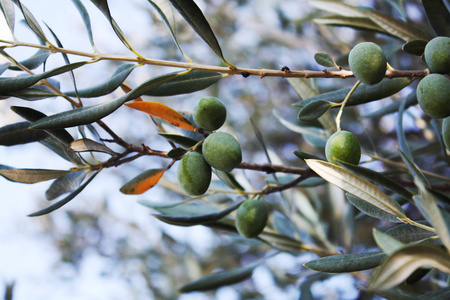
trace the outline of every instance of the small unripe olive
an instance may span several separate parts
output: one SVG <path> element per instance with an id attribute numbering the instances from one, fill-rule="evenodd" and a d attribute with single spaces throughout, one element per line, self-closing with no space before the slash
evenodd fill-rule
<path id="1" fill-rule="evenodd" d="M 357 165 L 359 163 L 361 155 L 361 147 L 359 142 L 356 136 L 352 133 L 344 130 L 340 130 L 331 135 L 326 144 L 325 148 L 325 152 L 327 160 L 331 163 L 336 164 L 336 160 L 339 160 L 348 163 Z"/>
<path id="2" fill-rule="evenodd" d="M 230 171 L 236 167 L 241 163 L 242 159 L 242 153 L 240 145 L 238 141 L 231 135 L 227 133 L 221 132 L 214 132 L 207 137 L 204 141 L 202 147 L 202 152 L 205 159 L 207 163 L 216 169 L 224 171 Z"/>
<path id="3" fill-rule="evenodd" d="M 179 183 L 181 187 L 187 194 L 192 195 L 201 195 L 205 193 L 210 185 L 212 172 L 210 166 L 206 162 L 201 154 L 197 152 L 188 152 L 181 160 L 178 166 L 177 173 Z"/>
<path id="4" fill-rule="evenodd" d="M 358 44 L 350 51 L 349 56 L 349 65 L 351 70 L 354 74 L 357 79 L 363 83 L 367 85 L 372 85 L 380 82 L 384 77 L 386 70 L 387 66 L 387 62 L 386 57 L 384 52 L 377 44 L 370 42 L 364 42 Z"/>
<path id="5" fill-rule="evenodd" d="M 440 37 L 436 37 L 431 40 L 427 44 L 425 48 L 424 55 L 425 60 L 431 71 L 438 73 L 445 74 L 450 73 L 450 38 L 441 36 Z"/>
<path id="6" fill-rule="evenodd" d="M 442 126 L 442 134 L 445 146 L 450 152 L 450 117 L 448 117 L 444 119 Z"/>
<path id="7" fill-rule="evenodd" d="M 265 205 L 262 201 L 252 199 L 248 200 L 241 204 L 237 211 L 235 223 L 239 234 L 247 238 L 251 238 L 255 237 L 261 233 L 266 226 L 268 217 L 268 213 L 267 209 Z"/>
<path id="8" fill-rule="evenodd" d="M 419 83 L 417 87 L 416 91 L 418 102 L 423 111 L 428 115 L 434 118 L 445 118 L 450 116 L 450 79 L 443 75 L 439 74 L 429 74 L 422 79 Z"/>
<path id="9" fill-rule="evenodd" d="M 225 123 L 227 113 L 225 105 L 218 98 L 212 97 L 207 97 L 199 100 L 196 104 L 193 110 L 193 117 L 195 122 L 199 127 L 208 131 L 213 131 L 218 129 Z"/>

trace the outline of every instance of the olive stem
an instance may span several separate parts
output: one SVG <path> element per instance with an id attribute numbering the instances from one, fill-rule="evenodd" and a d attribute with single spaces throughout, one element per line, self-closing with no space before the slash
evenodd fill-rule
<path id="1" fill-rule="evenodd" d="M 361 82 L 358 80 L 354 85 L 345 98 L 342 103 L 339 111 L 337 115 L 335 120 L 336 122 L 337 131 L 340 131 L 341 129 L 340 124 L 341 118 L 344 108 L 347 103 L 349 99 Z"/>

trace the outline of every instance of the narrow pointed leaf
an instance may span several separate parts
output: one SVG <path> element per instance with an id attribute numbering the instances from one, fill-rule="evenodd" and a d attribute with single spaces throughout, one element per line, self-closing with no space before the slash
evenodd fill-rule
<path id="1" fill-rule="evenodd" d="M 43 79 L 58 75 L 75 69 L 81 67 L 89 62 L 77 62 L 71 64 L 62 66 L 46 72 L 40 74 L 32 75 L 24 77 L 4 77 L 0 78 L 0 93 L 16 92 L 17 91 L 22 90 L 33 85 L 39 81 Z"/>
<path id="2" fill-rule="evenodd" d="M 450 294 L 450 287 L 446 287 L 430 292 L 426 293 L 415 298 L 417 300 L 447 300 Z"/>
<path id="3" fill-rule="evenodd" d="M 385 221 L 392 222 L 401 222 L 397 217 L 380 209 L 377 207 L 351 194 L 347 193 L 346 192 L 346 197 L 348 201 L 360 211 L 365 214 L 372 217 Z"/>
<path id="4" fill-rule="evenodd" d="M 18 98 L 29 101 L 34 101 L 56 97 L 59 96 L 55 93 L 42 88 L 41 86 L 37 86 L 33 87 L 30 87 L 19 91 L 13 92 L 9 92 L 6 94 L 10 97 L 13 97 Z"/>
<path id="5" fill-rule="evenodd" d="M 214 171 L 218 178 L 223 182 L 229 187 L 233 189 L 235 189 L 243 191 L 245 190 L 243 186 L 238 182 L 234 176 L 234 175 L 229 172 L 219 170 L 215 169 Z"/>
<path id="6" fill-rule="evenodd" d="M 231 285 L 245 280 L 251 277 L 253 270 L 260 264 L 254 264 L 228 271 L 219 272 L 208 275 L 197 280 L 183 286 L 178 290 L 182 293 L 186 293 L 194 291 L 204 291 L 218 288 L 222 286 Z"/>
<path id="7" fill-rule="evenodd" d="M 353 272 L 370 269 L 374 268 L 381 264 L 382 260 L 387 256 L 381 251 L 377 251 L 375 252 L 371 252 L 355 254 L 349 254 L 337 255 L 329 256 L 310 261 L 304 264 L 304 266 L 310 269 L 321 272 L 332 273 L 342 273 Z"/>
<path id="8" fill-rule="evenodd" d="M 314 23 L 321 25 L 338 26 L 350 27 L 355 29 L 362 30 L 366 30 L 379 32 L 385 34 L 389 34 L 380 27 L 375 23 L 369 19 L 365 17 L 349 17 L 337 15 L 328 15 L 330 16 L 319 17 L 313 19 Z"/>
<path id="9" fill-rule="evenodd" d="M 55 114 L 39 120 L 32 124 L 29 128 L 36 129 L 47 129 L 64 128 L 93 123 L 111 114 L 126 102 L 142 95 L 152 89 L 155 88 L 165 81 L 176 76 L 177 73 L 172 73 L 163 75 L 150 79 L 123 96 L 111 101 L 92 106 L 83 107 L 60 113 Z"/>
<path id="10" fill-rule="evenodd" d="M 92 47 L 95 48 L 92 31 L 90 19 L 89 15 L 85 7 L 80 0 L 72 0 L 73 4 L 75 5 L 81 16 L 83 20 L 85 26 L 88 33 L 89 39 Z"/>
<path id="11" fill-rule="evenodd" d="M 413 162 L 413 157 L 406 139 L 406 135 L 404 130 L 403 129 L 403 114 L 405 110 L 406 97 L 399 101 L 401 101 L 398 112 L 397 121 L 396 132 L 397 130 L 397 137 L 400 150 L 404 152 L 407 157 Z"/>
<path id="12" fill-rule="evenodd" d="M 16 182 L 25 183 L 35 183 L 49 180 L 53 179 L 58 178 L 70 172 L 71 171 L 63 170 L 37 169 L 0 169 L 0 176 L 2 176 L 8 180 Z"/>
<path id="13" fill-rule="evenodd" d="M 113 155 L 114 155 L 118 154 L 111 149 L 103 144 L 97 142 L 93 140 L 85 138 L 82 139 L 76 140 L 72 142 L 69 146 L 73 151 L 78 152 L 86 152 L 90 151 L 97 152 L 101 152 Z"/>
<path id="14" fill-rule="evenodd" d="M 429 182 L 424 175 L 413 161 L 411 161 L 409 157 L 400 149 L 399 148 L 400 155 L 408 170 L 414 178 L 416 180 L 420 182 L 421 182 L 421 184 L 427 188 L 431 188 L 431 186 Z"/>
<path id="15" fill-rule="evenodd" d="M 77 90 L 79 96 L 87 98 L 93 97 L 97 97 L 105 95 L 110 93 L 117 89 L 124 81 L 133 70 L 137 66 L 134 64 L 123 64 L 119 66 L 112 76 L 106 80 L 92 87 L 84 89 Z M 74 91 L 69 91 L 64 93 L 69 96 L 75 96 L 78 94 Z"/>
<path id="16" fill-rule="evenodd" d="M 26 23 L 31 30 L 43 41 L 49 42 L 48 41 L 43 31 L 38 22 L 30 11 L 22 4 L 20 0 L 12 0 L 20 9 L 21 10 L 24 17 Z"/>
<path id="17" fill-rule="evenodd" d="M 389 79 L 385 78 L 379 84 L 370 85 L 360 84 L 350 98 L 346 106 L 350 106 L 357 105 L 374 101 L 388 97 L 398 92 L 410 84 L 412 81 L 407 78 L 397 78 Z M 344 100 L 351 88 L 347 88 L 321 94 L 305 99 L 294 104 L 294 106 L 303 107 L 309 103 L 318 100 L 323 100 L 336 103 L 340 103 Z"/>
<path id="18" fill-rule="evenodd" d="M 403 0 L 388 0 L 387 2 L 399 13 L 404 20 L 406 20 L 406 14 L 405 9 L 403 4 Z"/>
<path id="19" fill-rule="evenodd" d="M 298 115 L 298 119 L 304 121 L 310 121 L 315 120 L 319 118 L 328 111 L 331 107 L 332 103 L 328 101 L 322 100 L 317 100 L 309 103 L 303 107 L 300 111 Z"/>
<path id="20" fill-rule="evenodd" d="M 81 160 L 80 156 L 69 148 L 68 149 L 68 144 L 50 135 L 46 138 L 38 142 L 45 146 L 58 155 L 62 158 L 78 166 L 82 166 L 86 164 Z"/>
<path id="21" fill-rule="evenodd" d="M 158 134 L 166 139 L 179 145 L 183 147 L 189 148 L 193 146 L 198 143 L 198 141 L 182 135 L 172 134 L 158 132 Z"/>
<path id="22" fill-rule="evenodd" d="M 397 240 L 391 236 L 375 228 L 373 230 L 373 236 L 375 241 L 380 249 L 382 249 L 385 253 L 389 255 L 403 247 L 405 244 Z"/>
<path id="23" fill-rule="evenodd" d="M 34 213 L 27 215 L 30 217 L 34 217 L 44 215 L 52 212 L 60 208 L 69 202 L 79 194 L 95 177 L 99 172 L 100 171 L 97 171 L 87 179 L 85 183 L 84 183 L 78 188 L 70 194 L 61 200 L 54 204 Z"/>
<path id="24" fill-rule="evenodd" d="M 359 166 L 338 161 L 337 164 L 352 172 L 356 175 L 360 176 L 365 179 L 374 183 L 380 185 L 389 190 L 400 195 L 401 196 L 410 201 L 412 201 L 413 192 L 405 188 L 405 187 L 386 176 L 370 169 Z"/>
<path id="25" fill-rule="evenodd" d="M 396 251 L 386 259 L 377 271 L 373 275 L 369 285 L 369 290 L 385 290 L 393 288 L 401 283 L 405 280 L 417 269 L 424 266 L 429 266 L 440 270 L 446 273 L 450 273 L 450 256 L 440 248 L 423 245 L 409 245 L 411 246 L 406 246 Z"/>
<path id="26" fill-rule="evenodd" d="M 387 32 L 405 41 L 413 40 L 417 39 L 430 40 L 431 36 L 414 26 L 410 23 L 394 18 L 390 16 L 377 11 L 371 10 L 364 10 L 364 14 L 371 20 L 382 28 Z"/>
<path id="27" fill-rule="evenodd" d="M 19 115 L 25 119 L 31 122 L 35 122 L 43 118 L 47 117 L 45 114 L 31 108 L 27 107 L 15 106 L 11 106 L 11 110 L 12 110 Z M 66 145 L 68 145 L 75 140 L 73 138 L 65 129 L 57 129 L 55 130 L 48 130 L 44 131 L 46 132 L 50 135 L 59 140 Z"/>
<path id="28" fill-rule="evenodd" d="M 142 194 L 151 188 L 156 185 L 167 169 L 151 169 L 142 173 L 135 177 L 120 188 L 120 191 L 125 194 L 132 195 Z"/>
<path id="29" fill-rule="evenodd" d="M 24 66 L 29 69 L 32 70 L 42 65 L 47 59 L 50 55 L 52 53 L 48 50 L 44 49 L 39 49 L 35 54 L 28 58 L 24 60 L 19 62 L 20 65 Z M 9 69 L 13 70 L 18 70 L 16 71 L 23 70 L 18 67 L 14 65 L 10 66 Z"/>
<path id="30" fill-rule="evenodd" d="M 317 63 L 322 66 L 329 67 L 336 67 L 334 68 L 340 69 L 339 68 L 332 57 L 327 53 L 323 52 L 319 52 L 321 53 L 315 53 L 314 58 Z"/>
<path id="31" fill-rule="evenodd" d="M 343 1 L 327 0 L 310 0 L 309 3 L 312 6 L 317 8 L 331 13 L 349 17 L 365 17 L 365 16 L 361 11 L 361 10 L 348 4 L 341 2 Z"/>
<path id="32" fill-rule="evenodd" d="M 39 130 L 31 130 L 27 127 L 32 123 L 25 121 L 4 126 L 0 128 L 0 145 L 5 146 L 10 146 L 29 143 L 39 141 L 49 136 L 45 131 Z"/>
<path id="33" fill-rule="evenodd" d="M 243 202 L 239 202 L 222 211 L 217 212 L 209 214 L 202 215 L 188 216 L 174 216 L 168 215 L 154 214 L 155 217 L 164 222 L 172 225 L 181 226 L 193 226 L 218 221 L 226 216 L 238 208 Z"/>
<path id="34" fill-rule="evenodd" d="M 45 196 L 47 200 L 53 200 L 66 193 L 72 192 L 79 188 L 84 179 L 86 175 L 89 171 L 86 169 L 82 170 L 68 173 L 55 180 L 45 192 Z"/>
<path id="35" fill-rule="evenodd" d="M 311 85 L 311 84 L 310 80 L 303 78 L 288 78 L 285 80 L 287 80 L 289 84 L 294 90 L 300 98 L 305 99 L 312 97 L 318 94 L 318 93 Z"/>
<path id="36" fill-rule="evenodd" d="M 136 53 L 133 48 L 127 40 L 124 34 L 116 22 L 111 15 L 108 5 L 107 0 L 91 0 L 92 3 L 103 13 L 110 23 L 113 29 L 117 36 L 126 47 L 130 50 Z"/>
<path id="37" fill-rule="evenodd" d="M 441 36 L 445 36 L 450 37 L 450 13 L 448 8 L 443 0 L 421 0 L 422 4 L 425 10 L 426 16 L 436 35 Z"/>
<path id="38" fill-rule="evenodd" d="M 423 40 L 410 40 L 402 46 L 402 50 L 410 54 L 416 55 L 417 56 L 421 56 L 424 54 L 424 50 L 427 43 L 427 41 Z"/>
<path id="39" fill-rule="evenodd" d="M 158 102 L 146 101 L 141 101 L 125 104 L 129 107 L 137 110 L 142 111 L 153 116 L 160 118 L 170 123 L 175 126 L 188 130 L 194 131 L 195 127 L 189 121 L 189 120 L 179 113 L 171 108 L 165 105 Z"/>
<path id="40" fill-rule="evenodd" d="M 391 113 L 397 112 L 402 102 L 398 100 L 396 100 L 396 101 L 384 106 L 376 111 L 370 112 L 362 116 L 364 118 L 378 118 Z M 405 109 L 409 108 L 411 106 L 416 105 L 418 101 L 416 91 L 411 92 L 407 97 L 406 95 Z"/>
<path id="41" fill-rule="evenodd" d="M 0 64 L 0 75 L 4 73 L 9 67 L 11 64 L 10 62 L 6 62 L 2 64 Z"/>
<path id="42" fill-rule="evenodd" d="M 174 41 L 177 46 L 184 57 L 188 60 L 190 60 L 187 55 L 186 55 L 182 49 L 177 37 L 176 29 L 175 16 L 173 8 L 169 0 L 149 0 L 150 4 L 155 8 L 158 13 L 169 30 Z"/>
<path id="43" fill-rule="evenodd" d="M 357 176 L 341 167 L 324 161 L 308 159 L 305 161 L 310 168 L 320 176 L 329 182 L 349 193 L 386 212 L 401 219 L 406 217 L 403 210 L 397 206 L 395 202 L 383 193 L 379 188 L 368 181 Z"/>
<path id="44" fill-rule="evenodd" d="M 315 155 L 301 151 L 294 151 L 293 153 L 298 157 L 303 160 L 308 159 L 314 159 L 325 160 Z"/>
<path id="45" fill-rule="evenodd" d="M 390 236 L 401 242 L 406 244 L 423 240 L 428 239 L 431 237 L 436 237 L 436 234 L 427 230 L 408 224 L 401 224 L 387 230 L 386 233 Z"/>
<path id="46" fill-rule="evenodd" d="M 7 24 L 12 34 L 13 32 L 14 34 L 15 20 L 15 15 L 14 6 L 11 0 L 0 0 L 0 8 L 5 18 Z"/>
<path id="47" fill-rule="evenodd" d="M 189 150 L 182 148 L 174 148 L 167 153 L 167 157 L 172 158 L 178 158 L 184 155 Z"/>
<path id="48" fill-rule="evenodd" d="M 158 87 L 145 94 L 149 96 L 169 96 L 190 93 L 205 89 L 218 81 L 224 77 L 224 75 L 220 73 L 208 71 L 194 70 L 184 75 L 178 76 L 172 79 L 165 82 Z"/>
<path id="49" fill-rule="evenodd" d="M 229 64 L 224 57 L 220 46 L 208 22 L 199 8 L 193 0 L 169 0 L 172 4 L 178 11 L 183 17 L 186 21 L 195 31 L 213 50 L 225 63 L 231 67 L 232 65 Z"/>

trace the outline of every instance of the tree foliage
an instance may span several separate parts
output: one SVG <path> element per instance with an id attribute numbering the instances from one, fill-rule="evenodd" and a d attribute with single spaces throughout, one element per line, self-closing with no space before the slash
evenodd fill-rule
<path id="1" fill-rule="evenodd" d="M 23 100 L 21 106 L 11 106 L 11 114 L 16 113 L 25 120 L 0 127 L 0 145 L 7 147 L 31 143 L 40 143 L 73 165 L 69 169 L 15 168 L 9 160 L 0 161 L 0 174 L 4 179 L 21 183 L 52 181 L 44 195 L 54 203 L 28 215 L 36 217 L 63 210 L 102 172 L 149 157 L 164 161 L 164 167 L 152 167 L 134 175 L 118 189 L 125 195 L 142 194 L 160 184 L 183 200 L 162 204 L 142 200 L 143 209 L 150 208 L 159 221 L 175 226 L 204 226 L 239 238 L 235 223 L 237 210 L 247 200 L 262 201 L 270 214 L 265 229 L 251 240 L 245 239 L 257 252 L 260 259 L 250 264 L 211 274 L 177 287 L 181 293 L 209 290 L 247 280 L 256 268 L 282 252 L 298 255 L 313 253 L 318 257 L 305 263 L 304 268 L 325 273 L 352 273 L 369 293 L 386 297 L 416 299 L 417 295 L 438 299 L 447 292 L 446 277 L 450 272 L 449 161 L 441 130 L 442 119 L 434 119 L 419 109 L 415 87 L 423 77 L 432 78 L 421 57 L 428 42 L 438 35 L 448 35 L 449 12 L 444 0 L 426 1 L 419 5 L 430 22 L 425 26 L 410 21 L 404 7 L 409 1 L 386 1 L 376 9 L 356 6 L 333 0 L 310 0 L 311 16 L 298 24 L 300 35 L 305 24 L 317 26 L 325 36 L 321 38 L 329 53 L 321 51 L 309 58 L 310 65 L 326 67 L 321 70 L 303 70 L 281 65 L 283 60 L 267 63 L 267 68 L 241 67 L 252 62 L 228 55 L 209 20 L 213 17 L 203 13 L 195 1 L 149 0 L 147 4 L 167 27 L 184 61 L 147 58 L 129 39 L 114 18 L 107 1 L 91 1 L 105 17 L 119 40 L 129 50 L 129 55 L 103 54 L 94 44 L 95 29 L 91 26 L 89 11 L 80 0 L 72 0 L 81 16 L 92 48 L 90 53 L 64 48 L 61 42 L 67 37 L 57 37 L 49 26 L 46 30 L 21 1 L 1 0 L 0 7 L 13 36 L 12 40 L 1 40 L 0 54 L 8 61 L 0 66 L 0 99 L 6 102 L 16 98 Z M 284 89 L 290 88 L 290 106 L 276 108 L 274 112 L 255 112 L 256 117 L 247 123 L 257 143 L 242 137 L 241 147 L 249 154 L 260 150 L 261 156 L 244 155 L 244 160 L 235 168 L 213 169 L 214 177 L 206 192 L 190 197 L 168 175 L 190 152 L 201 153 L 205 139 L 215 133 L 196 126 L 191 111 L 182 111 L 169 97 L 204 91 L 214 93 L 214 88 L 226 89 L 230 82 L 240 82 L 244 88 L 249 80 L 259 77 L 262 86 L 273 76 Z M 348 65 L 347 58 L 351 49 L 362 40 L 379 43 L 387 58 L 386 73 L 371 84 L 360 83 Z M 157 143 L 138 145 L 130 137 L 117 134 L 104 119 L 113 122 L 117 109 L 134 109 L 148 116 L 155 125 L 154 135 L 163 138 Z M 362 161 L 357 165 L 338 160 L 325 161 L 325 141 L 341 127 L 356 134 L 362 145 Z M 217 66 L 194 61 L 183 47 L 178 31 L 180 24 L 191 28 L 218 59 Z M 102 61 L 114 62 L 117 68 L 109 77 L 82 88 L 77 87 L 78 74 Z M 19 11 L 28 27 L 41 43 L 22 41 L 14 36 L 15 11 Z M 67 101 L 72 108 L 54 114 L 34 109 L 34 101 Z M 129 83 L 129 76 L 147 66 L 156 66 L 168 69 L 147 80 Z M 231 136 L 249 136 L 248 132 L 241 132 L 237 122 L 228 118 L 229 122 L 220 129 Z M 356 36 L 350 43 L 332 37 L 342 27 L 352 28 Z M 15 48 L 35 48 L 37 53 L 24 60 L 15 59 Z M 287 158 L 269 149 L 284 149 L 294 136 L 296 151 Z M 359 240 L 358 226 L 369 228 L 374 240 Z M 46 63 L 61 54 L 65 63 L 48 70 Z M 382 122 L 395 122 L 395 132 L 382 133 Z M 421 126 L 405 126 L 403 120 L 410 117 Z M 60 83 L 60 75 L 71 75 L 70 88 L 66 82 Z M 450 102 L 444 88 L 440 90 L 444 105 Z M 299 289 L 307 296 L 308 277 Z M 274 130 L 262 124 L 269 120 L 278 126 Z M 366 71 L 365 65 L 356 61 L 357 70 Z M 325 78 L 334 78 L 331 86 L 324 83 Z M 105 99 L 94 105 L 89 98 Z M 227 107 L 234 99 L 221 99 Z M 339 202 L 339 196 L 345 195 L 346 203 Z M 249 52 L 257 54 L 257 49 L 244 49 Z M 442 74 L 444 84 L 449 74 Z M 291 22 L 280 15 L 280 21 Z"/>

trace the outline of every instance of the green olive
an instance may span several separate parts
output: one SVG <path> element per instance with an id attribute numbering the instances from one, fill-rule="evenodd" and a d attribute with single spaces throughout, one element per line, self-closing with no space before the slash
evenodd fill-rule
<path id="1" fill-rule="evenodd" d="M 348 163 L 357 165 L 359 163 L 361 155 L 361 147 L 359 142 L 356 136 L 352 133 L 347 131 L 342 130 L 334 133 L 327 141 L 325 148 L 325 152 L 327 160 L 331 163 L 336 164 L 336 160 L 339 160 Z"/>
<path id="2" fill-rule="evenodd" d="M 445 118 L 450 116 L 450 79 L 443 75 L 434 73 L 426 76 L 420 81 L 417 87 L 416 91 L 418 102 L 423 111 L 428 115 L 434 118 Z"/>
<path id="3" fill-rule="evenodd" d="M 199 100 L 196 104 L 193 110 L 193 117 L 195 122 L 199 127 L 208 131 L 213 131 L 219 129 L 224 123 L 226 119 L 227 113 L 225 105 L 218 98 L 212 97 L 207 97 Z"/>
<path id="4" fill-rule="evenodd" d="M 268 217 L 268 213 L 267 209 L 265 205 L 262 201 L 253 199 L 247 200 L 241 204 L 237 211 L 235 223 L 239 234 L 247 238 L 252 238 L 258 236 L 262 232 L 266 225 Z"/>
<path id="5" fill-rule="evenodd" d="M 424 53 L 424 57 L 426 62 L 429 67 L 433 72 L 438 73 L 445 74 L 450 73 L 450 38 L 441 36 L 440 37 L 436 37 L 427 43 Z"/>
<path id="6" fill-rule="evenodd" d="M 181 187 L 187 194 L 196 196 L 201 195 L 205 193 L 209 187 L 211 181 L 211 177 L 212 173 L 211 168 L 206 162 L 201 154 L 197 152 L 187 152 L 181 160 L 178 166 L 177 172 L 178 178 L 179 183 Z"/>
<path id="7" fill-rule="evenodd" d="M 349 65 L 356 78 L 363 83 L 367 85 L 372 85 L 380 82 L 384 77 L 386 70 L 387 66 L 387 62 L 386 57 L 384 52 L 377 44 L 370 42 L 364 42 L 358 44 L 350 51 L 349 56 Z"/>
<path id="8" fill-rule="evenodd" d="M 207 137 L 204 141 L 202 147 L 202 152 L 206 162 L 214 168 L 219 170 L 226 171 L 230 171 L 236 167 L 241 163 L 242 159 L 242 154 L 240 145 L 238 141 L 231 135 L 227 133 L 221 132 L 214 132 Z"/>

